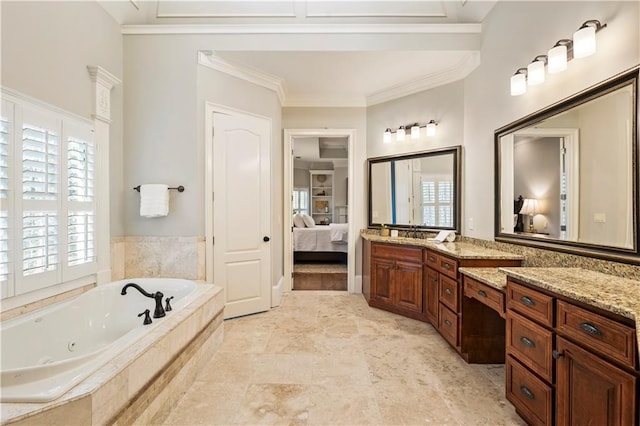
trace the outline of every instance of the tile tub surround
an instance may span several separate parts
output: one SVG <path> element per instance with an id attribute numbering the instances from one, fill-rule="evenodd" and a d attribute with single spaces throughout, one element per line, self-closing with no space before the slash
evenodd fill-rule
<path id="1" fill-rule="evenodd" d="M 111 242 L 112 262 L 112 272 L 124 274 L 123 278 L 136 277 L 153 277 L 182 278 L 194 280 L 205 280 L 205 256 L 204 237 L 146 237 L 128 236 L 124 237 L 113 238 Z"/>
<path id="2" fill-rule="evenodd" d="M 633 265 L 555 251 L 541 249 L 519 245 L 479 239 L 457 235 L 456 242 L 469 243 L 473 245 L 514 254 L 522 256 L 524 267 L 562 267 L 581 268 L 630 279 L 640 280 L 640 266 Z M 378 229 L 363 229 L 360 234 L 368 236 L 372 235 L 387 239 L 377 241 L 400 241 L 401 238 L 380 237 Z M 432 238 L 436 234 L 427 232 L 418 232 L 419 239 Z M 416 238 L 408 238 L 412 233 L 405 231 L 401 231 L 400 236 L 412 241 Z"/>
<path id="3" fill-rule="evenodd" d="M 82 287 L 78 288 L 43 299 L 30 303 L 5 311 L 0 314 L 0 322 L 11 319 L 30 312 L 47 307 L 48 306 L 63 301 L 77 296 L 95 287 L 95 282 Z"/>
<path id="4" fill-rule="evenodd" d="M 225 341 L 163 424 L 168 425 L 221 424 L 271 424 L 380 425 L 421 424 L 444 425 L 526 425 L 504 396 L 505 365 L 467 365 L 429 324 L 369 307 L 361 295 L 335 291 L 287 292 L 280 307 L 264 313 L 225 321 Z"/>
<path id="5" fill-rule="evenodd" d="M 597 308 L 620 315 L 635 321 L 636 325 L 637 341 L 640 346 L 640 281 L 632 280 L 588 270 L 577 268 L 539 268 L 524 267 L 520 268 L 499 268 L 509 276 L 536 287 L 542 288 Z"/>
<path id="6" fill-rule="evenodd" d="M 192 295 L 192 302 L 181 310 L 172 312 L 153 329 L 119 354 L 108 364 L 100 368 L 89 377 L 56 400 L 48 403 L 0 403 L 0 423 L 5 424 L 38 424 L 47 423 L 56 424 L 55 419 L 59 419 L 61 424 L 104 424 L 111 421 L 146 390 L 152 387 L 160 372 L 179 358 L 179 354 L 205 330 L 210 330 L 209 326 L 218 319 L 219 334 L 223 331 L 222 315 L 224 304 L 224 296 L 222 288 L 211 285 L 200 285 Z"/>

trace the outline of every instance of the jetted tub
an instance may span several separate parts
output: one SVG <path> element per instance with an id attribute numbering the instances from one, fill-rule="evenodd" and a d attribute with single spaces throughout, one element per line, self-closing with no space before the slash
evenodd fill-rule
<path id="1" fill-rule="evenodd" d="M 183 306 L 188 295 L 196 290 L 197 284 L 190 280 L 161 278 L 144 278 L 123 280 L 99 286 L 70 300 L 3 322 L 0 326 L 0 338 L 2 342 L 0 363 L 1 369 L 1 402 L 48 402 L 59 397 L 103 365 L 121 351 Z M 130 282 L 136 283 L 150 293 L 161 291 L 165 297 L 175 297 L 171 301 L 172 310 L 163 318 L 153 319 L 152 325 L 143 325 L 144 316 L 137 315 L 148 308 L 153 316 L 155 300 L 144 296 L 136 288 L 128 287 L 126 295 L 121 295 L 122 286 Z"/>

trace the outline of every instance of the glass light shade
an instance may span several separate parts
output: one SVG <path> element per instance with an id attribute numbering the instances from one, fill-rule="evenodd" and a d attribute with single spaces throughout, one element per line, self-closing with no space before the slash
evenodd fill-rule
<path id="1" fill-rule="evenodd" d="M 420 136 L 420 128 L 418 124 L 416 124 L 411 127 L 411 138 L 414 139 L 418 139 Z"/>
<path id="2" fill-rule="evenodd" d="M 573 53 L 575 58 L 581 58 L 586 57 L 596 52 L 596 41 L 595 36 L 596 32 L 596 28 L 592 26 L 587 26 L 580 29 L 574 33 L 573 38 Z"/>
<path id="3" fill-rule="evenodd" d="M 517 96 L 526 93 L 527 88 L 526 77 L 525 73 L 519 73 L 512 76 L 510 85 L 511 89 L 511 96 Z"/>
<path id="4" fill-rule="evenodd" d="M 554 47 L 548 51 L 548 64 L 547 69 L 550 74 L 558 73 L 563 71 L 567 69 L 567 49 L 566 45 L 559 45 Z"/>
<path id="5" fill-rule="evenodd" d="M 400 141 L 404 141 L 405 137 L 405 128 L 406 127 L 402 126 L 398 129 L 397 134 L 397 140 Z"/>
<path id="6" fill-rule="evenodd" d="M 426 130 L 427 136 L 434 136 L 436 133 L 436 124 L 432 119 L 426 126 Z"/>
<path id="7" fill-rule="evenodd" d="M 387 128 L 384 133 L 383 139 L 383 143 L 387 144 L 390 143 L 391 143 L 391 129 L 389 128 Z"/>
<path id="8" fill-rule="evenodd" d="M 545 79 L 545 62 L 538 60 L 531 63 L 527 66 L 527 82 L 529 86 L 538 85 L 544 83 Z"/>

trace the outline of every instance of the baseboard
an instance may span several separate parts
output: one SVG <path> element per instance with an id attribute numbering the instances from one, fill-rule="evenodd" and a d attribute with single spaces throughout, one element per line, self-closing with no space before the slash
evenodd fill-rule
<path id="1" fill-rule="evenodd" d="M 276 307 L 280 305 L 281 303 L 283 293 L 284 281 L 284 277 L 282 276 L 279 280 L 277 284 L 274 286 L 272 286 L 271 303 L 271 308 Z"/>

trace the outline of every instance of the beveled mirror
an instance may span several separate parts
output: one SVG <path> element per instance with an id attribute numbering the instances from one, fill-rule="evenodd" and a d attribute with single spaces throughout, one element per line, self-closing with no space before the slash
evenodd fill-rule
<path id="1" fill-rule="evenodd" d="M 460 146 L 450 148 L 426 151 L 397 156 L 388 156 L 369 159 L 369 226 L 391 225 L 397 228 L 416 226 L 421 229 L 446 230 L 459 230 L 460 216 Z"/>
<path id="2" fill-rule="evenodd" d="M 495 131 L 496 180 L 495 231 L 496 240 L 542 247 L 639 264 L 638 221 L 638 67 L 574 96 Z"/>

